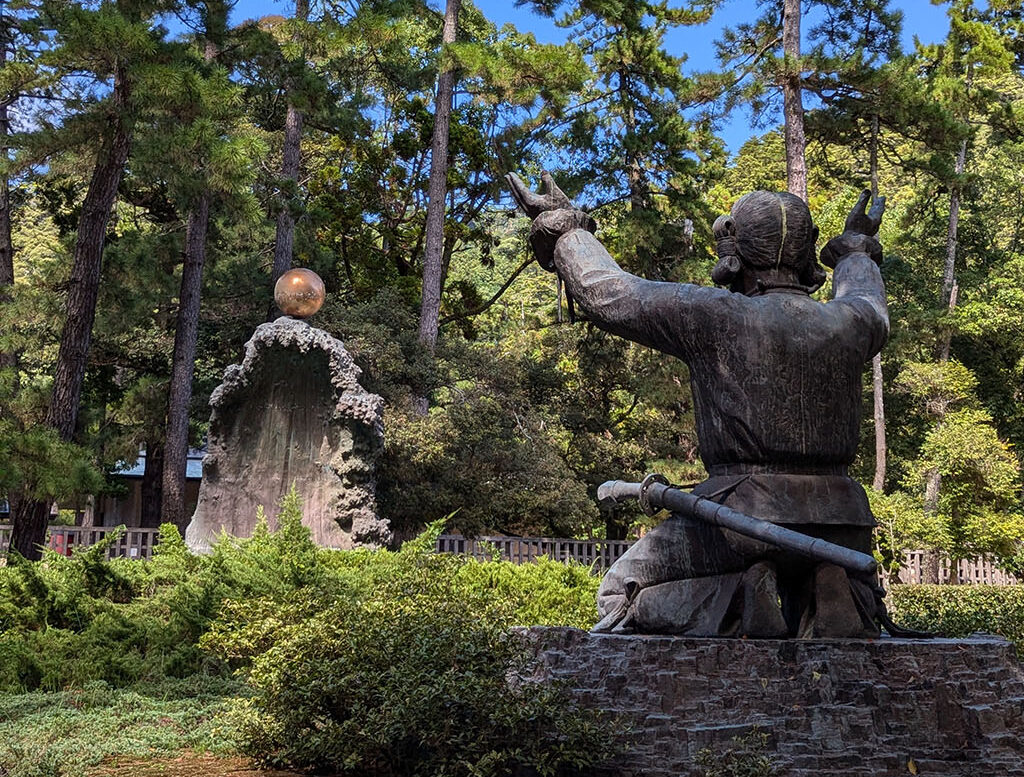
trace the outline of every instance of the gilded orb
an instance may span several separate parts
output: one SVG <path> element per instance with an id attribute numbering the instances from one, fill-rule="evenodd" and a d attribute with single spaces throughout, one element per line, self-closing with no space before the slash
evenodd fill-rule
<path id="1" fill-rule="evenodd" d="M 274 295 L 275 303 L 284 314 L 298 318 L 306 318 L 316 313 L 323 304 L 325 297 L 325 288 L 322 279 L 313 271 L 303 268 L 294 268 L 282 274 L 275 285 Z"/>

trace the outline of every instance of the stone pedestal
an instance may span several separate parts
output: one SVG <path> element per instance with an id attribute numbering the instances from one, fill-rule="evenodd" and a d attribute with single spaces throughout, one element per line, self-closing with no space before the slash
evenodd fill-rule
<path id="1" fill-rule="evenodd" d="M 233 536 L 250 537 L 257 521 L 257 508 L 263 506 L 271 528 L 275 528 L 279 501 L 294 484 L 303 502 L 303 520 L 317 543 L 333 548 L 378 547 L 391 542 L 391 528 L 377 514 L 375 496 L 376 461 L 383 446 L 382 397 L 366 392 L 358 383 L 360 372 L 339 340 L 301 320 L 285 317 L 260 325 L 246 345 L 243 363 L 227 367 L 223 382 L 212 395 L 208 448 L 197 507 L 186 533 L 186 541 L 192 550 L 205 553 L 222 530 Z"/>
<path id="2" fill-rule="evenodd" d="M 769 736 L 769 750 L 784 777 L 839 775 L 846 777 L 881 777 L 910 774 L 967 777 L 1024 777 L 1024 673 L 1011 644 L 997 637 L 982 636 L 961 640 L 741 640 L 648 636 L 595 635 L 573 629 L 536 627 L 521 632 L 540 660 L 534 680 L 564 682 L 580 705 L 616 713 L 633 732 L 626 737 L 632 752 L 604 774 L 620 777 L 677 777 L 701 774 L 694 765 L 701 749 L 721 750 L 756 727 Z"/>

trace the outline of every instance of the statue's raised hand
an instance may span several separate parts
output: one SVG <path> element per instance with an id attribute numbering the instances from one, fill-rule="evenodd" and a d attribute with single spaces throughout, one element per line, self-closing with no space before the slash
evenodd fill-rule
<path id="1" fill-rule="evenodd" d="M 864 190 L 846 219 L 844 233 L 828 242 L 821 252 L 820 259 L 823 265 L 833 268 L 842 257 L 854 253 L 865 253 L 879 265 L 882 259 L 882 247 L 876 236 L 878 232 L 885 209 L 885 197 L 876 197 L 869 210 L 867 204 L 871 196 L 871 192 Z"/>
<path id="2" fill-rule="evenodd" d="M 876 197 L 869 211 L 866 206 L 871 196 L 871 191 L 864 190 L 859 197 L 857 202 L 851 210 L 845 222 L 845 231 L 849 233 L 856 233 L 871 236 L 877 235 L 885 209 L 885 196 Z"/>
<path id="3" fill-rule="evenodd" d="M 590 215 L 575 207 L 566 195 L 562 192 L 548 172 L 543 172 L 542 177 L 542 193 L 535 193 L 513 172 L 506 176 L 513 198 L 526 215 L 533 219 L 530 235 L 531 246 L 540 265 L 547 270 L 554 270 L 554 251 L 556 243 L 561 236 L 575 229 L 584 229 L 594 233 L 596 229 L 596 223 Z"/>
<path id="4" fill-rule="evenodd" d="M 556 184 L 550 174 L 546 171 L 541 174 L 542 188 L 542 194 L 535 193 L 514 173 L 507 174 L 505 178 L 509 185 L 513 198 L 526 215 L 532 219 L 536 218 L 544 212 L 562 209 L 573 209 L 572 203 Z"/>

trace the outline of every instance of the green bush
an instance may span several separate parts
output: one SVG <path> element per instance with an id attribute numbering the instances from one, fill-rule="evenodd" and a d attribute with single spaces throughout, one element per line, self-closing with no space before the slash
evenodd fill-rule
<path id="1" fill-rule="evenodd" d="M 80 721 L 82 726 L 112 726 L 125 703 L 147 709 L 150 688 L 168 683 L 222 682 L 234 669 L 250 681 L 252 698 L 237 701 L 235 715 L 245 749 L 266 763 L 394 775 L 499 775 L 520 767 L 542 775 L 582 770 L 605 756 L 613 739 L 595 715 L 570 709 L 556 688 L 508 679 L 528 675 L 527 656 L 508 630 L 513 625 L 559 624 L 589 627 L 594 622 L 597 579 L 587 568 L 545 561 L 525 566 L 432 553 L 441 522 L 397 551 L 332 551 L 316 547 L 302 523 L 298 497 L 293 493 L 283 503 L 277 532 L 261 524 L 250 539 L 220 538 L 209 556 L 192 556 L 174 527 L 165 527 L 152 561 L 106 560 L 103 544 L 66 557 L 49 552 L 41 562 L 17 562 L 0 570 L 0 693 L 32 691 L 41 704 L 84 688 L 109 690 L 113 711 L 100 706 Z M 30 736 L 1 751 L 0 774 L 38 746 Z M 33 760 L 39 768 L 24 775 L 64 774 L 65 760 Z M 135 753 L 128 741 L 115 747 Z"/>
<path id="2" fill-rule="evenodd" d="M 486 562 L 464 563 L 457 569 L 455 583 L 470 592 L 474 592 L 508 603 L 513 608 L 515 624 L 526 626 L 569 626 L 589 630 L 597 621 L 596 601 L 600 578 L 587 567 L 577 563 L 562 563 L 542 557 L 533 563 L 518 565 L 506 562 Z"/>
<path id="3" fill-rule="evenodd" d="M 611 734 L 597 714 L 572 709 L 556 687 L 509 679 L 528 675 L 527 654 L 508 628 L 517 621 L 515 599 L 496 595 L 501 571 L 493 579 L 478 571 L 467 580 L 461 573 L 484 564 L 405 549 L 399 553 L 373 554 L 374 579 L 374 586 L 337 587 L 331 594 L 309 589 L 288 601 L 234 602 L 202 642 L 226 660 L 249 665 L 248 680 L 255 695 L 238 703 L 235 715 L 244 751 L 265 765 L 333 771 L 362 775 L 506 775 L 521 767 L 543 775 L 581 771 L 610 756 Z M 370 553 L 346 557 L 364 561 Z"/>
<path id="4" fill-rule="evenodd" d="M 270 533 L 264 525 L 250 540 L 221 539 L 210 556 L 201 557 L 190 554 L 176 528 L 165 524 L 151 562 L 105 558 L 108 546 L 116 537 L 66 557 L 50 552 L 39 562 L 18 561 L 0 570 L 0 692 L 65 689 L 100 680 L 118 688 L 169 677 L 227 673 L 227 667 L 199 647 L 199 641 L 228 599 L 265 596 L 285 597 L 305 585 L 317 585 L 329 567 L 317 561 L 326 553 L 313 544 L 302 522 L 297 495 L 284 499 L 280 530 Z"/>
<path id="5" fill-rule="evenodd" d="M 963 637 L 975 632 L 986 632 L 1000 635 L 1016 643 L 1019 651 L 1024 651 L 1024 586 L 954 585 L 899 585 L 890 587 L 888 604 L 897 623 L 911 628 L 934 632 L 950 637 Z"/>
<path id="6" fill-rule="evenodd" d="M 398 552 L 332 551 L 317 547 L 303 525 L 297 494 L 284 499 L 278 530 L 271 533 L 262 523 L 250 539 L 220 538 L 209 556 L 191 555 L 175 528 L 165 525 L 152 561 L 105 558 L 106 544 L 76 550 L 70 558 L 49 552 L 41 563 L 16 562 L 0 570 L 0 692 L 59 690 L 101 680 L 115 687 L 197 674 L 224 675 L 229 669 L 220 659 L 198 647 L 201 639 L 229 602 L 254 609 L 302 599 L 302 591 L 317 591 L 329 602 L 335 599 L 360 600 L 385 587 L 390 591 L 403 579 L 410 595 L 418 592 L 417 586 L 445 581 L 458 596 L 504 608 L 513 624 L 560 624 L 587 628 L 594 623 L 597 580 L 587 568 L 546 562 L 521 567 L 503 562 L 482 562 L 431 553 L 441 522 Z M 404 571 L 412 564 L 422 571 L 425 579 L 412 581 Z"/>

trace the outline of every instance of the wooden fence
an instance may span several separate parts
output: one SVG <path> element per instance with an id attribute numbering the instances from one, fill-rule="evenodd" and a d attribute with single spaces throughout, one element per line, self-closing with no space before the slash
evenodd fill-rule
<path id="1" fill-rule="evenodd" d="M 607 570 L 633 543 L 625 541 L 557 539 L 543 538 L 478 537 L 474 540 L 458 535 L 441 535 L 437 540 L 436 551 L 469 555 L 478 559 L 498 558 L 516 563 L 530 562 L 543 555 L 558 561 L 573 561 Z M 981 558 L 960 561 L 958 567 L 960 584 L 1018 585 L 1020 580 L 999 568 L 991 559 Z M 921 584 L 924 551 L 908 551 L 899 575 L 900 583 Z M 940 582 L 949 583 L 951 566 L 949 558 L 943 558 L 940 567 Z"/>
<path id="2" fill-rule="evenodd" d="M 111 526 L 91 527 L 59 526 L 50 526 L 46 546 L 60 553 L 70 555 L 75 546 L 92 546 L 119 528 Z M 158 539 L 159 529 L 147 528 L 126 528 L 112 544 L 107 552 L 108 558 L 126 557 L 151 559 L 153 549 Z M 12 527 L 8 525 L 0 525 L 0 551 L 4 551 L 9 545 Z"/>
<path id="3" fill-rule="evenodd" d="M 458 535 L 441 535 L 436 542 L 436 552 L 463 554 L 479 559 L 499 558 L 519 564 L 531 562 L 542 556 L 561 562 L 573 561 L 602 570 L 607 569 L 631 546 L 632 542 L 612 540 L 583 540 L 560 538 L 523 538 L 488 536 L 473 539 Z M 119 527 L 93 527 L 51 526 L 46 543 L 52 550 L 69 555 L 74 547 L 94 545 Z M 106 552 L 109 558 L 123 557 L 150 559 L 160 530 L 148 528 L 127 528 Z M 1002 570 L 991 559 L 983 558 L 959 561 L 959 583 L 1005 585 L 1018 584 L 1022 581 Z M 902 583 L 917 584 L 922 582 L 924 551 L 909 551 L 898 575 Z M 10 540 L 11 526 L 0 524 L 0 552 L 6 550 Z M 942 558 L 940 564 L 940 582 L 949 583 L 951 573 L 949 558 Z"/>
<path id="4" fill-rule="evenodd" d="M 969 560 L 961 560 L 958 564 L 959 583 L 964 584 L 980 584 L 1006 585 L 1022 583 L 1019 579 L 1001 569 L 990 559 L 982 557 Z M 900 583 L 919 584 L 923 582 L 924 551 L 908 551 L 905 555 L 904 563 L 899 572 Z M 939 577 L 941 583 L 949 583 L 951 576 L 951 560 L 943 556 L 940 560 Z"/>
<path id="5" fill-rule="evenodd" d="M 519 564 L 533 561 L 542 556 L 561 562 L 572 560 L 588 566 L 593 565 L 602 569 L 608 568 L 631 546 L 632 542 L 612 540 L 587 540 L 548 538 L 519 538 L 488 536 L 472 539 L 457 535 L 441 535 L 437 540 L 436 551 L 442 553 L 454 553 L 468 555 L 478 559 L 488 559 L 495 557 Z"/>

